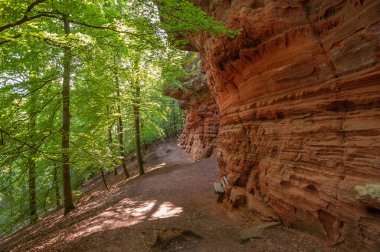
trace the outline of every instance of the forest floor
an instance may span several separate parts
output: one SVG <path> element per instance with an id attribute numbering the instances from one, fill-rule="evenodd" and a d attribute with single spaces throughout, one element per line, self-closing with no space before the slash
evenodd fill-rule
<path id="1" fill-rule="evenodd" d="M 153 145 L 144 157 L 146 172 L 145 176 L 137 177 L 136 165 L 133 161 L 129 166 L 132 176 L 127 181 L 119 168 L 119 173 L 116 177 L 111 173 L 107 174 L 110 191 L 105 188 L 99 175 L 83 185 L 83 194 L 78 200 L 76 209 L 67 216 L 63 216 L 62 210 L 56 211 L 41 219 L 34 225 L 24 228 L 0 242 L 0 251 L 134 251 L 134 252 L 160 250 L 152 247 L 156 241 L 158 233 L 168 237 L 172 235 L 169 231 L 189 230 L 197 235 L 184 236 L 166 245 L 165 251 L 326 251 L 334 251 L 326 242 L 306 233 L 280 226 L 273 227 L 263 232 L 263 238 L 250 240 L 244 243 L 240 243 L 239 236 L 240 231 L 260 223 L 258 219 L 253 216 L 242 211 L 228 212 L 217 201 L 214 193 L 213 182 L 218 180 L 218 173 L 215 155 L 201 161 L 196 162 L 187 157 L 185 153 L 178 147 L 174 139 Z"/>

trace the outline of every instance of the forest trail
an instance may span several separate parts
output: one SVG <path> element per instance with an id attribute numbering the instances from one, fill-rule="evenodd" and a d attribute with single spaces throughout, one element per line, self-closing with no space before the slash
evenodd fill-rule
<path id="1" fill-rule="evenodd" d="M 151 251 L 159 230 L 170 228 L 178 228 L 192 231 L 203 239 L 191 237 L 173 242 L 165 249 L 171 251 L 325 251 L 329 250 L 328 246 L 318 239 L 305 233 L 279 226 L 264 231 L 264 238 L 252 240 L 245 243 L 239 243 L 239 233 L 242 229 L 250 227 L 257 222 L 254 218 L 242 218 L 235 214 L 228 214 L 216 200 L 212 183 L 218 179 L 218 175 L 215 154 L 211 157 L 198 162 L 189 159 L 183 151 L 177 146 L 176 141 L 172 140 L 153 145 L 144 158 L 147 173 L 141 177 L 137 177 L 137 172 L 133 162 L 129 166 L 132 170 L 132 177 L 126 181 L 121 172 L 115 177 L 111 172 L 106 176 L 110 184 L 110 191 L 105 190 L 100 177 L 95 178 L 84 185 L 83 189 L 84 193 L 77 203 L 77 208 L 67 216 L 62 216 L 62 209 L 40 220 L 34 225 L 21 230 L 4 240 L 0 242 L 0 251 L 134 251 Z"/>

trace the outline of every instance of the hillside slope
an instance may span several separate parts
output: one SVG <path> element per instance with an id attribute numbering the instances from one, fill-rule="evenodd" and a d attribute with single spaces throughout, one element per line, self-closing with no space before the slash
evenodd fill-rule
<path id="1" fill-rule="evenodd" d="M 158 231 L 170 228 L 178 228 L 191 231 L 203 238 L 201 240 L 190 238 L 171 243 L 166 250 L 200 251 L 313 251 L 317 249 L 330 250 L 327 246 L 316 238 L 301 232 L 280 227 L 276 227 L 266 231 L 263 239 L 256 240 L 241 244 L 238 237 L 239 231 L 261 221 L 253 217 L 242 219 L 238 215 L 228 214 L 216 200 L 212 184 L 218 177 L 215 155 L 196 163 L 188 158 L 182 150 L 178 148 L 174 140 L 156 145 L 144 158 L 148 173 L 142 177 L 133 176 L 127 181 L 123 181 L 121 172 L 116 178 L 110 173 L 107 180 L 112 184 L 109 192 L 105 190 L 99 177 L 88 182 L 83 188 L 84 194 L 80 199 L 74 212 L 64 217 L 60 211 L 38 221 L 36 225 L 24 229 L 0 242 L 0 251 L 149 251 L 155 242 Z"/>

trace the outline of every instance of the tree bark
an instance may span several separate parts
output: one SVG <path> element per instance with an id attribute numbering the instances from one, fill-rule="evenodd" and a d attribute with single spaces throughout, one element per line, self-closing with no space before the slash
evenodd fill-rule
<path id="1" fill-rule="evenodd" d="M 105 176 L 104 171 L 102 168 L 100 168 L 103 182 L 107 190 L 108 192 L 109 190 Z"/>
<path id="2" fill-rule="evenodd" d="M 1 146 L 5 145 L 4 136 L 3 137 L 3 132 L 4 131 L 0 130 L 0 146 Z"/>
<path id="3" fill-rule="evenodd" d="M 108 130 L 108 135 L 109 133 L 108 140 L 110 145 L 111 153 L 112 151 L 112 145 L 113 141 L 112 136 L 112 126 L 110 126 Z M 115 167 L 114 170 L 114 175 L 115 177 L 118 173 L 117 167 Z M 113 160 L 113 157 L 112 158 Z"/>
<path id="4" fill-rule="evenodd" d="M 113 122 L 108 128 L 108 139 L 109 147 L 111 151 L 112 154 L 113 152 L 113 145 L 112 147 L 113 141 L 112 130 Z M 118 174 L 117 167 L 115 167 L 114 170 L 114 175 L 116 176 Z M 110 113 L 110 111 L 111 111 L 109 106 L 107 106 L 107 112 Z M 113 160 L 113 157 L 111 154 L 112 158 Z"/>
<path id="5" fill-rule="evenodd" d="M 36 222 L 38 218 L 37 210 L 36 191 L 36 169 L 35 156 L 36 152 L 34 149 L 30 149 L 29 153 L 28 168 L 28 176 L 29 198 L 29 205 L 30 223 L 33 223 L 32 224 Z M 31 114 L 30 117 L 30 139 L 33 139 L 35 133 L 36 117 Z"/>
<path id="6" fill-rule="evenodd" d="M 72 194 L 71 182 L 70 169 L 70 152 L 69 154 L 70 146 L 70 122 L 71 118 L 70 113 L 70 92 L 71 70 L 71 64 L 72 58 L 71 49 L 69 46 L 65 46 L 63 50 L 64 50 L 63 61 L 63 80 L 62 103 L 63 107 L 62 118 L 63 122 L 62 129 L 62 162 L 63 182 L 64 204 L 64 214 L 67 214 L 75 208 L 73 201 Z M 68 20 L 68 15 L 63 15 L 64 23 L 64 30 L 67 37 L 70 33 L 70 24 Z"/>
<path id="7" fill-rule="evenodd" d="M 30 84 L 29 91 L 31 93 L 30 100 L 30 105 L 28 110 L 29 118 L 29 141 L 31 141 L 31 144 L 29 148 L 28 155 L 27 165 L 28 171 L 28 179 L 29 201 L 29 219 L 31 224 L 35 223 L 38 219 L 37 208 L 37 202 L 36 197 L 37 199 L 36 180 L 36 164 L 35 160 L 37 151 L 36 150 L 37 146 L 35 141 L 36 137 L 36 125 L 37 115 L 35 112 L 36 108 L 37 98 L 33 91 L 33 84 Z"/>
<path id="8" fill-rule="evenodd" d="M 58 180 L 58 171 L 57 167 L 54 167 L 53 174 L 53 185 L 55 193 L 56 207 L 57 209 L 61 207 L 60 200 L 60 194 Z"/>
<path id="9" fill-rule="evenodd" d="M 122 117 L 121 104 L 120 106 L 121 101 L 121 97 L 120 86 L 118 78 L 116 76 L 117 91 L 118 105 L 117 103 L 118 123 L 118 128 L 117 126 L 118 132 L 119 146 L 120 158 L 125 176 L 128 178 L 130 177 L 126 164 L 126 156 L 124 142 L 124 131 Z"/>
<path id="10" fill-rule="evenodd" d="M 141 150 L 141 146 L 140 125 L 140 95 L 141 95 L 139 83 L 135 83 L 134 86 L 135 91 L 134 93 L 135 95 L 133 99 L 134 124 L 135 138 L 136 156 L 138 165 L 139 175 L 143 175 L 144 174 L 144 170 L 142 157 Z"/>

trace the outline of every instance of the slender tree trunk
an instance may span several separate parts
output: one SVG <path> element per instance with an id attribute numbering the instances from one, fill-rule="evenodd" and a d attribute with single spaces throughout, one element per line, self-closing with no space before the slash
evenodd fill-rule
<path id="1" fill-rule="evenodd" d="M 58 180 L 58 171 L 57 167 L 54 167 L 53 174 L 53 185 L 55 193 L 56 207 L 57 209 L 61 207 L 60 200 L 60 194 Z"/>
<path id="2" fill-rule="evenodd" d="M 130 175 L 127 168 L 126 163 L 126 156 L 124 142 L 124 131 L 122 117 L 122 113 L 120 104 L 121 100 L 121 95 L 119 81 L 117 77 L 116 76 L 117 92 L 118 103 L 117 105 L 118 121 L 118 125 L 117 130 L 118 128 L 119 149 L 120 155 L 120 160 L 122 164 L 123 170 L 126 177 L 127 178 L 129 178 Z"/>
<path id="3" fill-rule="evenodd" d="M 36 185 L 35 162 L 32 157 L 29 163 L 29 199 L 30 219 L 30 223 L 34 223 L 37 221 L 38 217 L 37 211 L 36 192 Z"/>
<path id="4" fill-rule="evenodd" d="M 109 147 L 111 151 L 112 154 L 113 152 L 113 148 L 112 143 L 113 145 L 112 129 L 113 124 L 111 124 L 108 128 L 108 139 Z M 114 170 L 114 175 L 116 176 L 118 174 L 117 167 L 115 167 Z M 111 110 L 110 109 L 108 105 L 107 107 L 107 111 L 109 114 Z M 112 158 L 113 160 L 113 157 L 111 154 Z"/>
<path id="5" fill-rule="evenodd" d="M 124 140 L 123 125 L 122 119 L 121 115 L 119 115 L 118 122 L 118 132 L 119 146 L 120 156 L 120 160 L 122 164 L 123 170 L 126 177 L 127 178 L 129 178 L 130 175 L 127 168 L 126 163 L 126 156 L 124 144 Z M 119 104 L 118 107 L 118 113 L 121 113 L 121 110 Z"/>
<path id="6" fill-rule="evenodd" d="M 144 173 L 143 160 L 142 161 L 141 147 L 140 126 L 140 94 L 141 96 L 139 83 L 135 83 L 134 87 L 135 91 L 135 95 L 133 99 L 134 124 L 135 138 L 136 153 L 137 161 L 138 165 L 139 175 L 143 175 Z"/>
<path id="7" fill-rule="evenodd" d="M 107 190 L 108 192 L 109 190 L 105 176 L 104 171 L 102 168 L 100 168 L 103 182 Z"/>
<path id="8" fill-rule="evenodd" d="M 31 94 L 30 99 L 30 108 L 28 113 L 29 115 L 29 139 L 32 143 L 33 148 L 30 148 L 28 152 L 27 169 L 28 167 L 28 179 L 29 201 L 29 219 L 31 224 L 35 223 L 38 219 L 36 193 L 37 195 L 36 186 L 36 164 L 35 160 L 36 156 L 36 148 L 39 148 L 35 144 L 34 140 L 36 132 L 36 125 L 37 115 L 35 114 L 36 100 L 37 99 L 33 90 L 33 86 L 31 83 L 30 90 L 29 90 Z"/>
<path id="9" fill-rule="evenodd" d="M 75 207 L 73 203 L 71 183 L 70 168 L 70 152 L 69 154 L 70 145 L 70 93 L 71 64 L 72 57 L 71 53 L 71 49 L 68 45 L 64 47 L 63 64 L 63 83 L 62 100 L 63 110 L 62 117 L 63 121 L 62 132 L 62 162 L 63 182 L 64 204 L 64 213 L 66 214 L 73 210 Z M 63 15 L 64 23 L 64 30 L 67 37 L 70 33 L 70 24 L 68 20 L 68 15 Z"/>
<path id="10" fill-rule="evenodd" d="M 108 130 L 108 140 L 110 145 L 111 153 L 112 151 L 112 145 L 113 141 L 112 134 L 112 126 L 110 126 Z M 115 177 L 118 173 L 117 167 L 115 167 L 114 170 L 114 175 Z"/>
<path id="11" fill-rule="evenodd" d="M 0 128 L 0 146 L 6 145 L 5 144 L 5 143 L 3 135 L 3 132 Z"/>
<path id="12" fill-rule="evenodd" d="M 36 169 L 35 156 L 36 152 L 34 149 L 30 149 L 29 153 L 28 168 L 28 175 L 29 197 L 29 205 L 30 223 L 33 223 L 32 224 L 36 222 L 38 218 L 37 210 L 36 193 Z M 36 117 L 31 114 L 30 117 L 30 138 L 33 139 L 35 131 Z"/>

